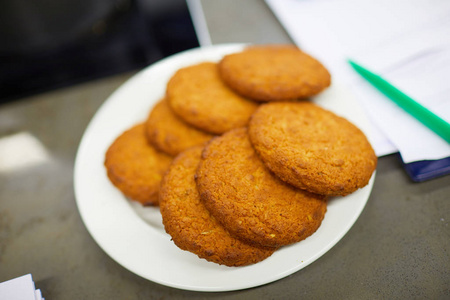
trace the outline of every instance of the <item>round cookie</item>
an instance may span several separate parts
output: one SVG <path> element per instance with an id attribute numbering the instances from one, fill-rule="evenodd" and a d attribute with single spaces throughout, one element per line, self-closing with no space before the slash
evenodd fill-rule
<path id="1" fill-rule="evenodd" d="M 287 184 L 272 174 L 258 157 L 249 140 L 246 128 L 238 128 L 230 131 L 219 137 L 213 138 L 204 149 L 197 173 L 197 185 L 202 201 L 214 217 L 233 235 L 249 243 L 262 246 L 277 247 L 294 243 L 303 240 L 315 232 L 320 225 L 325 215 L 327 203 L 325 196 L 312 194 Z"/>
<path id="2" fill-rule="evenodd" d="M 228 88 L 221 80 L 219 76 L 216 63 L 206 62 L 183 68 L 177 71 L 168 83 L 166 93 L 169 104 L 175 114 L 189 124 L 201 130 L 209 132 L 213 134 L 221 134 L 231 129 L 247 125 L 249 119 L 251 115 L 257 107 L 257 103 L 246 99 L 238 95 Z"/>
<path id="3" fill-rule="evenodd" d="M 162 181 L 160 196 L 160 208 L 166 232 L 171 235 L 173 242 L 180 248 L 191 252 L 209 261 L 229 266 L 242 266 L 256 263 L 268 257 L 274 252 L 276 248 L 264 248 L 252 246 L 234 238 L 223 228 L 201 203 L 194 178 L 203 147 L 199 146 L 186 150 L 176 157 Z"/>
<path id="4" fill-rule="evenodd" d="M 369 180 L 377 165 L 377 157 L 363 132 L 347 120 L 310 102 L 281 102 L 264 104 L 253 115 L 249 125 L 249 133 L 250 139 L 255 149 L 265 163 L 267 167 L 283 180 L 297 187 L 315 193 L 333 196 L 350 194 L 356 190 L 367 185 Z"/>
<path id="5" fill-rule="evenodd" d="M 248 98 L 260 101 L 273 101 L 288 100 L 306 98 L 317 94 L 330 85 L 331 80 L 330 75 L 326 68 L 317 60 L 292 45 L 267 45 L 263 46 L 251 46 L 246 48 L 241 52 L 226 55 L 219 63 L 219 73 L 224 82 L 231 88 L 238 93 Z"/>
<path id="6" fill-rule="evenodd" d="M 113 184 L 126 196 L 145 205 L 157 205 L 158 201 L 159 185 L 163 175 L 173 159 L 169 156 L 156 150 L 148 143 L 145 134 L 145 125 L 142 123 L 134 126 L 121 134 L 110 146 L 106 152 L 104 164 L 106 168 L 108 177 Z"/>
<path id="7" fill-rule="evenodd" d="M 204 143 L 213 137 L 213 135 L 199 130 L 189 125 L 178 118 L 171 110 L 166 100 L 162 100 L 156 104 L 150 113 L 146 123 L 146 132 L 148 140 L 155 148 L 168 154 L 174 156 L 186 149 L 193 146 L 200 145 Z"/>

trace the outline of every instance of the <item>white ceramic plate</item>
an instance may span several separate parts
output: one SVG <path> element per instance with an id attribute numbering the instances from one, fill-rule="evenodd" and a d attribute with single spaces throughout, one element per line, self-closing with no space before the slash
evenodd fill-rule
<path id="1" fill-rule="evenodd" d="M 83 220 L 90 233 L 101 248 L 113 259 L 132 272 L 157 283 L 175 288 L 198 291 L 226 291 L 243 289 L 262 285 L 285 277 L 305 267 L 320 257 L 336 244 L 348 231 L 357 219 L 367 202 L 373 183 L 373 177 L 368 186 L 344 198 L 335 198 L 330 201 L 324 221 L 316 233 L 307 239 L 296 244 L 284 247 L 262 262 L 247 267 L 227 267 L 208 262 L 189 252 L 183 251 L 176 247 L 164 230 L 158 208 L 150 207 L 143 207 L 136 203 L 128 201 L 108 180 L 103 164 L 105 151 L 117 136 L 137 122 L 144 121 L 154 104 L 163 97 L 168 79 L 181 67 L 204 61 L 217 61 L 225 54 L 242 50 L 243 44 L 232 44 L 199 48 L 180 53 L 160 61 L 143 70 L 124 84 L 103 104 L 90 123 L 84 135 L 79 148 L 75 164 L 74 185 L 78 207 Z M 358 104 L 343 87 L 334 83 L 331 87 L 313 101 L 349 119 L 367 132 L 367 121 Z"/>

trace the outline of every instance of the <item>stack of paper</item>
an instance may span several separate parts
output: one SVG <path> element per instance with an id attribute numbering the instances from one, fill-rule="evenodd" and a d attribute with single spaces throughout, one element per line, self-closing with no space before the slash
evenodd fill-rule
<path id="1" fill-rule="evenodd" d="M 0 283 L 0 299 L 17 300 L 44 300 L 39 289 L 35 289 L 35 285 L 32 279 L 31 273 L 23 276 Z"/>
<path id="2" fill-rule="evenodd" d="M 355 61 L 383 77 L 399 89 L 446 121 L 450 122 L 450 58 L 450 0 L 377 0 L 266 0 L 266 1 L 294 41 L 300 48 L 321 60 L 330 70 L 335 81 L 348 85 L 362 103 L 375 126 L 369 137 L 378 155 L 381 156 L 399 151 L 405 163 L 450 157 L 450 145 L 436 134 L 397 106 L 357 74 L 348 63 L 348 58 Z"/>

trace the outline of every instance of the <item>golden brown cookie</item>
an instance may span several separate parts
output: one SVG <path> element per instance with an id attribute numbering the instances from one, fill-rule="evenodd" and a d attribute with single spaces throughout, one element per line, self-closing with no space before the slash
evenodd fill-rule
<path id="1" fill-rule="evenodd" d="M 306 102 L 281 102 L 264 104 L 253 115 L 249 125 L 249 133 L 250 139 L 255 149 L 267 166 L 271 170 L 283 180 L 299 188 L 305 189 L 311 192 L 327 195 L 346 195 L 368 184 L 369 180 L 377 165 L 377 157 L 363 132 L 354 125 L 345 119 L 312 103 Z"/>
<path id="2" fill-rule="evenodd" d="M 172 160 L 170 156 L 156 150 L 148 143 L 145 133 L 145 125 L 141 123 L 124 132 L 111 144 L 106 153 L 104 164 L 107 170 L 107 175 L 111 182 L 126 196 L 145 205 L 157 205 L 158 201 L 159 185 L 163 175 Z"/>
<path id="3" fill-rule="evenodd" d="M 249 243 L 265 246 L 277 247 L 301 241 L 315 232 L 320 225 L 325 215 L 327 202 L 324 196 L 316 195 L 293 187 L 280 180 L 270 172 L 256 154 L 249 140 L 246 128 L 238 128 L 230 131 L 219 137 L 213 138 L 204 149 L 199 167 L 197 171 L 197 185 L 202 201 L 214 217 L 233 235 Z"/>
<path id="4" fill-rule="evenodd" d="M 252 246 L 234 238 L 223 228 L 201 203 L 194 178 L 203 147 L 199 146 L 186 150 L 176 157 L 162 181 L 160 196 L 160 208 L 166 232 L 171 235 L 173 242 L 180 248 L 191 252 L 209 261 L 229 266 L 242 266 L 256 263 L 268 257 L 274 252 L 276 248 L 264 248 Z"/>
<path id="5" fill-rule="evenodd" d="M 228 88 L 221 80 L 219 76 L 216 63 L 206 62 L 179 69 L 169 81 L 166 92 L 168 101 L 170 106 L 176 115 L 189 124 L 195 127 L 213 134 L 221 134 L 233 128 L 244 126 L 248 123 L 249 118 L 256 108 L 257 104 L 238 95 Z"/>
<path id="6" fill-rule="evenodd" d="M 213 135 L 197 129 L 180 120 L 171 110 L 166 100 L 162 100 L 156 104 L 154 108 L 152 109 L 146 122 L 146 133 L 150 143 L 159 150 L 168 154 L 174 156 L 186 149 L 193 146 L 200 145 L 204 143 L 213 137 Z"/>
<path id="7" fill-rule="evenodd" d="M 251 99 L 262 101 L 273 101 L 288 100 L 306 98 L 317 94 L 330 85 L 331 80 L 329 72 L 319 61 L 291 45 L 261 45 L 248 47 L 241 52 L 226 55 L 219 63 L 219 72 L 221 77 L 226 84 L 235 91 L 240 94 Z"/>

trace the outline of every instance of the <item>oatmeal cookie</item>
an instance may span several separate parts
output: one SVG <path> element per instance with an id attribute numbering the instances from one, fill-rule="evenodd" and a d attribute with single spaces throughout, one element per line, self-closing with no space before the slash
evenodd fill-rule
<path id="1" fill-rule="evenodd" d="M 113 184 L 126 196 L 145 205 L 158 205 L 158 199 L 159 185 L 163 175 L 172 160 L 170 156 L 156 150 L 148 142 L 145 133 L 145 127 L 142 122 L 141 124 L 136 125 L 124 132 L 111 144 L 106 153 L 104 164 L 106 168 L 108 177 Z"/>
<path id="2" fill-rule="evenodd" d="M 180 248 L 191 252 L 208 261 L 229 266 L 242 266 L 256 263 L 270 256 L 277 249 L 251 246 L 231 236 L 208 211 L 200 200 L 194 177 L 200 158 L 203 147 L 199 146 L 186 150 L 176 157 L 162 181 L 160 197 L 160 208 L 166 232 L 171 235 L 173 242 Z"/>
<path id="3" fill-rule="evenodd" d="M 297 187 L 315 193 L 332 196 L 347 195 L 368 184 L 377 164 L 377 157 L 371 145 L 362 131 L 349 121 L 308 101 L 302 102 L 281 102 L 264 104 L 253 115 L 249 125 L 249 136 L 254 147 L 268 168 L 283 180 Z"/>
<path id="4" fill-rule="evenodd" d="M 224 82 L 232 89 L 241 95 L 248 98 L 261 101 L 275 101 L 307 98 L 317 94 L 330 85 L 331 81 L 331 77 L 328 71 L 319 61 L 292 45 L 261 45 L 248 47 L 241 52 L 226 55 L 219 63 L 219 73 Z"/>
<path id="5" fill-rule="evenodd" d="M 249 243 L 269 247 L 278 247 L 301 241 L 315 232 L 320 225 L 324 217 L 327 205 L 326 197 L 310 193 L 296 188 L 282 181 L 270 172 L 256 154 L 249 140 L 246 128 L 238 128 L 230 131 L 219 137 L 213 138 L 207 145 L 202 154 L 202 158 L 197 173 L 197 184 L 201 199 L 212 215 L 233 235 Z"/>
<path id="6" fill-rule="evenodd" d="M 216 63 L 206 62 L 179 69 L 169 81 L 166 92 L 167 98 L 170 106 L 176 115 L 189 124 L 201 130 L 215 134 L 221 134 L 233 128 L 244 126 L 247 124 L 250 117 L 257 107 L 257 103 L 249 100 L 236 94 L 223 83 L 219 76 Z"/>

